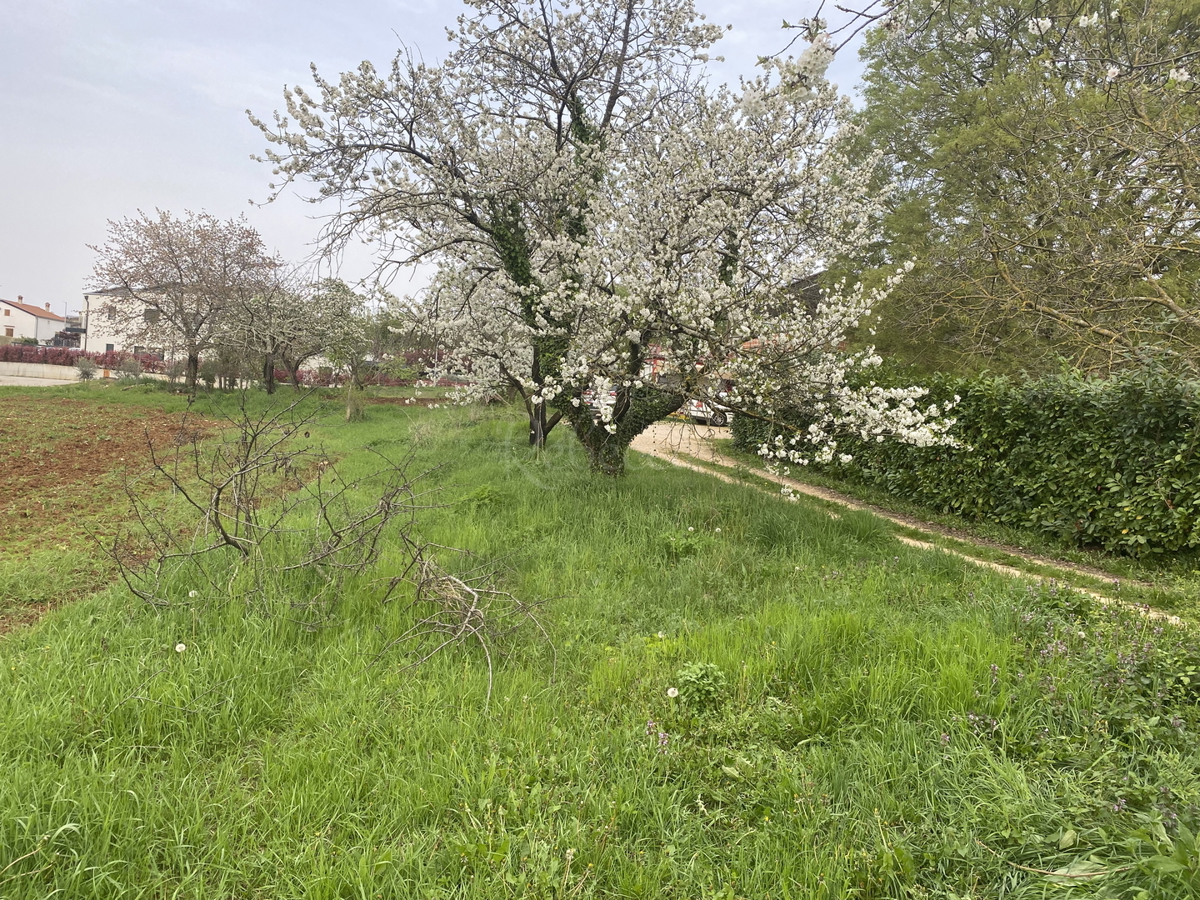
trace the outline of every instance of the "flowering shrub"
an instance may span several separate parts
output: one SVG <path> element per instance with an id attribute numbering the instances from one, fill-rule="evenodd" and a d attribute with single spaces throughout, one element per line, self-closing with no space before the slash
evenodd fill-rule
<path id="1" fill-rule="evenodd" d="M 1200 399 L 1195 386 L 1150 367 L 1111 379 L 1090 379 L 1069 375 L 1022 381 L 999 377 L 935 378 L 929 385 L 933 398 L 945 400 L 959 394 L 956 434 L 964 447 L 920 447 L 892 442 L 876 443 L 853 435 L 838 442 L 848 458 L 821 467 L 847 480 L 879 486 L 898 496 L 938 510 L 1046 532 L 1075 543 L 1135 554 L 1200 547 Z M 745 449 L 758 450 L 769 429 L 745 416 L 733 420 L 734 441 Z M 807 427 L 803 415 L 792 414 L 797 431 Z"/>
<path id="2" fill-rule="evenodd" d="M 163 361 L 150 354 L 134 354 L 123 352 L 85 352 L 75 349 L 14 344 L 0 346 L 0 362 L 15 362 L 35 364 L 74 366 L 79 358 L 91 359 L 98 367 L 117 370 L 126 359 L 135 359 L 143 372 L 162 372 L 165 365 Z"/>

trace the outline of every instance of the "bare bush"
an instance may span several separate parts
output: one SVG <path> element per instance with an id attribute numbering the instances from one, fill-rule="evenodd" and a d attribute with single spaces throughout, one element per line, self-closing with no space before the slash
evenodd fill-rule
<path id="1" fill-rule="evenodd" d="M 402 585 L 410 586 L 416 622 L 400 635 L 388 638 L 379 658 L 394 647 L 409 650 L 412 669 L 451 647 L 478 646 L 486 660 L 490 700 L 496 656 L 503 656 L 503 640 L 521 626 L 531 622 L 548 642 L 549 636 L 536 615 L 541 603 L 529 604 L 496 586 L 498 572 L 481 566 L 456 575 L 444 569 L 434 560 L 433 551 L 459 555 L 464 551 L 422 543 L 416 535 L 417 515 L 433 492 L 418 485 L 430 472 L 410 475 L 412 454 L 394 460 L 374 450 L 378 464 L 360 477 L 344 476 L 337 461 L 310 439 L 319 409 L 305 393 L 284 406 L 252 412 L 244 391 L 236 412 L 209 420 L 187 415 L 170 448 L 150 446 L 152 468 L 144 478 L 127 480 L 126 491 L 133 513 L 132 523 L 106 546 L 130 592 L 155 607 L 200 606 L 237 599 L 261 613 L 284 616 L 311 630 L 330 623 L 349 577 L 374 571 L 386 549 L 390 563 L 402 566 L 401 574 L 388 580 L 379 602 L 387 603 Z"/>
<path id="2" fill-rule="evenodd" d="M 376 563 L 385 534 L 397 541 L 413 559 L 420 552 L 412 533 L 421 502 L 414 484 L 424 476 L 408 476 L 409 456 L 396 461 L 376 452 L 380 465 L 362 477 L 344 478 L 335 460 L 309 438 L 318 409 L 305 394 L 282 407 L 252 413 L 243 394 L 237 412 L 212 421 L 186 416 L 172 448 L 150 447 L 152 468 L 148 476 L 125 484 L 135 524 L 115 537 L 108 548 L 127 586 L 135 595 L 156 606 L 234 595 L 236 589 L 250 602 L 277 594 L 294 596 L 291 605 L 327 616 L 345 575 L 364 572 Z M 180 583 L 190 586 L 181 597 Z M 170 503 L 161 489 L 169 488 Z"/>
<path id="3" fill-rule="evenodd" d="M 79 380 L 84 381 L 89 381 L 95 378 L 98 367 L 94 361 L 86 357 L 78 357 L 75 362 Z"/>

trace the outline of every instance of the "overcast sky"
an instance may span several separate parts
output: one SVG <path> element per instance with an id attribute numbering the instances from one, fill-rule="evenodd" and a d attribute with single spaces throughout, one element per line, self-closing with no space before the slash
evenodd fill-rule
<path id="1" fill-rule="evenodd" d="M 271 248 L 296 261 L 310 252 L 320 209 L 289 195 L 262 209 L 249 204 L 266 198 L 269 168 L 249 159 L 266 145 L 244 113 L 248 108 L 265 117 L 281 105 L 284 84 L 310 84 L 309 63 L 331 76 L 368 59 L 380 65 L 390 60 L 401 41 L 419 48 L 427 60 L 441 60 L 447 47 L 443 29 L 452 25 L 460 5 L 419 0 L 105 0 L 0 0 L 0 297 L 74 312 L 78 308 L 94 262 L 89 246 L 105 242 L 106 221 L 156 209 L 207 211 L 224 219 L 244 213 Z M 805 15 L 804 0 L 696 0 L 708 20 L 734 28 L 715 50 L 727 59 L 716 67 L 720 81 L 751 73 L 757 56 L 780 52 L 792 36 L 780 30 L 781 21 Z M 852 93 L 859 71 L 854 54 L 846 51 L 830 73 L 845 93 Z M 346 259 L 344 276 L 361 277 L 369 268 L 366 248 Z"/>

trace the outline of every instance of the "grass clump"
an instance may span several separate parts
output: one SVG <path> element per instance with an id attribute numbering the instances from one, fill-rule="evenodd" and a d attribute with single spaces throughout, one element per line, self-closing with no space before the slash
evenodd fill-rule
<path id="1" fill-rule="evenodd" d="M 833 520 L 824 511 L 633 456 L 623 480 L 593 478 L 579 449 L 564 440 L 531 457 L 521 422 L 502 411 L 368 408 L 365 422 L 322 427 L 320 438 L 350 479 L 370 465 L 363 447 L 411 452 L 418 471 L 439 465 L 440 504 L 419 517 L 423 541 L 471 550 L 475 564 L 502 569 L 501 588 L 539 608 L 555 649 L 527 628 L 505 636 L 489 703 L 486 659 L 469 643 L 410 668 L 407 655 L 380 651 L 418 621 L 411 605 L 380 600 L 405 563 L 398 547 L 384 546 L 376 571 L 348 574 L 322 628 L 301 628 L 278 609 L 249 609 L 234 595 L 154 610 L 113 589 L 67 607 L 0 643 L 0 807 L 0 897 L 449 897 L 912 898 L 1197 896 L 1193 833 L 1200 815 L 1193 635 L 1053 586 L 1035 587 L 980 570 L 946 554 L 909 549 L 860 515 Z"/>

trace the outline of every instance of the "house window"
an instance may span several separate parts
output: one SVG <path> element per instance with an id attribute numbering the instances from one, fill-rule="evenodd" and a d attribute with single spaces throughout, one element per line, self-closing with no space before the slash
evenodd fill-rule
<path id="1" fill-rule="evenodd" d="M 11 312 L 8 308 L 4 309 L 4 316 L 10 316 Z"/>
<path id="2" fill-rule="evenodd" d="M 106 352 L 114 352 L 115 348 L 114 344 L 110 343 L 106 344 Z"/>
<path id="3" fill-rule="evenodd" d="M 14 337 L 14 327 L 5 327 L 5 337 Z"/>

